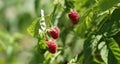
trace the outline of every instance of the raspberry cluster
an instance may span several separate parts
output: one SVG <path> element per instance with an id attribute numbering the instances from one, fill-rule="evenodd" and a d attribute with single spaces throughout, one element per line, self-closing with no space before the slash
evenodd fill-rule
<path id="1" fill-rule="evenodd" d="M 56 54 L 57 49 L 57 45 L 55 41 L 47 39 L 46 40 L 46 41 L 48 49 L 49 52 L 54 54 L 55 52 Z M 57 39 L 59 37 L 60 31 L 58 27 L 57 26 L 50 28 L 48 31 L 48 32 L 53 39 Z"/>
<path id="2" fill-rule="evenodd" d="M 46 41 L 47 47 L 49 52 L 55 54 L 57 50 L 57 44 L 56 43 L 53 39 L 56 39 L 59 37 L 60 31 L 58 27 L 56 26 L 50 28 L 49 27 L 48 32 L 52 38 L 53 38 L 52 40 L 50 39 L 46 39 Z M 68 15 L 73 24 L 77 24 L 79 21 L 79 16 L 77 11 L 76 10 L 72 10 Z"/>

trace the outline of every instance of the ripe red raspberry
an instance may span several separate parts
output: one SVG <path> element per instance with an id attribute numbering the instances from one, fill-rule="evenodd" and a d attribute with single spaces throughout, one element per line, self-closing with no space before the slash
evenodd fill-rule
<path id="1" fill-rule="evenodd" d="M 79 20 L 79 16 L 77 11 L 76 10 L 72 10 L 74 11 L 71 11 L 68 15 L 73 24 L 77 24 Z"/>
<path id="2" fill-rule="evenodd" d="M 47 42 L 47 45 L 49 52 L 55 54 L 53 53 L 57 53 L 56 52 L 57 47 L 56 42 L 55 42 L 51 40 L 45 42 Z"/>
<path id="3" fill-rule="evenodd" d="M 57 39 L 59 36 L 60 31 L 58 27 L 54 27 L 50 29 L 49 32 L 51 36 L 55 39 Z"/>

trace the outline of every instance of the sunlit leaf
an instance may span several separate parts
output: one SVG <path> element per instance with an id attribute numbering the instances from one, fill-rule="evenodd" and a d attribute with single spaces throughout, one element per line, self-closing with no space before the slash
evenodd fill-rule
<path id="1" fill-rule="evenodd" d="M 39 19 L 37 19 L 34 21 L 33 22 L 30 26 L 30 28 L 29 26 L 27 30 L 30 35 L 36 37 L 39 33 L 40 24 L 39 23 Z"/>
<path id="2" fill-rule="evenodd" d="M 106 64 L 108 64 L 108 49 L 106 43 L 107 42 L 100 42 L 99 46 L 97 47 L 100 49 L 100 53 L 101 57 Z"/>

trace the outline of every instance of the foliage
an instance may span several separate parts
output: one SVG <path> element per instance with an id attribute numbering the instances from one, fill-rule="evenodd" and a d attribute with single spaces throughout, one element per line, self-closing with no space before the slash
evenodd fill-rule
<path id="1" fill-rule="evenodd" d="M 0 7 L 1 14 L 0 17 L 1 24 L 0 29 L 0 51 L 7 54 L 6 55 L 7 57 L 2 61 L 0 57 L 0 64 L 6 64 L 10 62 L 13 63 L 17 63 L 17 61 L 13 59 L 17 58 L 14 56 L 20 51 L 19 48 L 24 45 L 17 46 L 19 45 L 19 41 L 20 39 L 24 39 L 22 35 L 30 37 L 31 36 L 26 35 L 27 33 L 26 30 L 32 36 L 30 39 L 28 38 L 30 41 L 34 41 L 34 46 L 29 50 L 33 52 L 26 51 L 31 54 L 30 58 L 27 63 L 30 64 L 120 64 L 120 0 L 48 0 L 46 3 L 46 0 L 35 0 L 29 1 L 33 2 L 29 10 L 26 10 L 27 6 L 22 6 L 26 8 L 22 9 L 19 9 L 19 5 L 23 3 L 25 1 L 23 0 L 19 1 L 13 0 L 10 3 L 6 0 L 5 0 L 6 4 L 5 7 Z M 4 14 L 3 15 L 5 9 L 10 6 L 9 5 L 14 3 L 18 3 L 19 4 L 15 4 L 18 9 L 16 13 L 12 16 L 14 17 L 8 15 L 6 18 Z M 46 44 L 46 39 L 54 40 L 56 42 L 57 46 L 57 52 L 54 54 L 50 53 Z M 55 27 L 53 26 L 58 26 L 60 30 L 60 34 L 58 39 L 53 39 L 48 32 L 50 28 Z M 72 10 L 76 10 L 78 12 L 79 16 L 79 21 L 77 24 L 73 24 L 70 19 L 68 15 Z M 29 44 L 28 47 L 32 43 L 26 43 Z M 1 53 L 0 53 L 1 56 L 3 54 Z M 31 38 L 36 38 L 34 39 Z"/>
<path id="2" fill-rule="evenodd" d="M 74 63 L 91 64 L 95 63 L 96 64 L 102 63 L 103 64 L 119 64 L 119 59 L 120 61 L 119 54 L 120 56 L 119 46 L 118 42 L 119 43 L 118 39 L 116 42 L 115 37 L 117 33 L 119 33 L 120 28 L 119 25 L 120 21 L 119 17 L 118 19 L 120 11 L 119 10 L 119 2 L 118 0 L 112 1 L 107 1 L 109 0 L 103 1 L 105 0 L 98 1 L 100 0 L 93 1 L 95 0 L 89 1 L 90 0 L 85 0 L 84 4 L 79 5 L 74 3 L 77 3 L 82 1 L 83 0 L 79 1 L 70 0 L 72 1 L 66 0 L 64 0 L 65 4 L 63 5 L 63 9 L 65 6 L 65 9 L 61 10 L 58 7 L 59 11 L 56 11 L 57 4 L 59 4 L 60 6 L 61 1 L 57 1 L 59 2 L 55 4 L 55 7 L 53 11 L 50 15 L 52 14 L 52 18 L 54 18 L 54 14 L 55 15 L 61 11 L 62 11 L 61 19 L 59 20 L 58 18 L 58 25 L 61 29 L 60 39 L 61 39 L 63 43 L 62 47 L 61 45 L 58 46 L 63 48 L 64 49 L 58 51 L 62 51 L 61 52 L 60 56 L 61 55 L 63 56 L 63 60 L 70 62 L 70 64 Z M 75 25 L 69 24 L 71 22 L 66 22 L 69 21 L 66 15 L 71 9 L 75 9 L 76 6 L 76 10 L 80 11 L 80 20 L 78 24 L 74 26 Z M 76 55 L 70 55 L 73 53 L 75 46 L 76 48 L 75 43 L 77 39 L 73 39 L 77 37 L 81 37 L 80 40 L 84 39 L 83 44 L 83 49 L 78 53 L 75 52 Z M 73 31 L 74 37 L 70 43 L 70 45 L 66 44 L 66 36 Z M 70 47 L 71 52 L 69 51 L 70 52 L 68 58 L 64 57 L 64 55 L 68 54 L 65 52 L 65 48 L 64 47 L 68 46 L 66 47 Z M 78 60 L 76 60 L 72 62 L 72 58 L 76 57 L 77 55 Z M 52 20 L 50 21 L 52 22 L 56 21 L 54 20 L 56 19 Z M 65 26 L 65 23 L 69 23 L 67 24 Z M 64 21 L 65 22 L 60 22 L 60 21 Z M 114 60 L 110 59 L 113 58 L 114 58 Z M 80 41 L 79 43 L 81 43 Z M 106 4 L 107 3 L 109 4 Z M 72 5 L 73 4 L 75 5 Z M 62 9 L 62 6 L 61 7 Z M 65 18 L 62 18 L 63 17 Z M 62 19 L 64 20 L 61 20 Z M 75 44 L 72 44 L 73 43 Z M 59 55 L 58 56 L 59 58 Z M 80 61 L 81 60 L 83 61 Z"/>

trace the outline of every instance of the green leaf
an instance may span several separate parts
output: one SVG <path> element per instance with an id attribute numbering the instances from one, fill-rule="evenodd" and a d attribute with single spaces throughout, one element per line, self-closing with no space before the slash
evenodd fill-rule
<path id="1" fill-rule="evenodd" d="M 98 30 L 98 34 L 102 34 L 106 32 L 109 32 L 110 30 L 111 25 L 114 23 L 109 21 L 111 20 L 108 20 L 108 17 L 106 17 L 99 23 L 98 27 L 97 32 Z M 108 28 L 108 26 L 109 26 L 109 27 Z"/>
<path id="2" fill-rule="evenodd" d="M 120 48 L 120 32 L 118 32 L 118 33 L 113 36 L 112 36 L 117 43 L 118 43 L 118 44 Z"/>
<path id="3" fill-rule="evenodd" d="M 106 42 L 102 41 L 104 42 L 100 42 L 99 46 L 98 44 L 98 49 L 100 49 L 100 53 L 101 57 L 106 64 L 108 64 L 108 51 L 107 47 Z"/>
<path id="4" fill-rule="evenodd" d="M 120 2 L 120 0 L 99 0 L 98 7 L 103 11 L 104 11 L 113 7 L 113 6 L 118 5 L 116 4 Z"/>
<path id="5" fill-rule="evenodd" d="M 86 64 L 92 60 L 93 59 L 92 56 L 92 51 L 91 42 L 89 42 L 93 39 L 89 37 L 88 38 L 85 42 L 84 45 L 84 60 L 85 64 Z"/>
<path id="6" fill-rule="evenodd" d="M 46 45 L 47 47 L 45 40 L 40 40 L 39 45 L 41 49 L 46 49 Z"/>
<path id="7" fill-rule="evenodd" d="M 101 35 L 94 36 L 96 35 L 92 34 L 86 39 L 86 40 L 84 44 L 84 60 L 85 64 L 93 64 L 94 63 L 93 59 L 94 61 L 93 54 L 95 52 L 97 44 L 98 44 L 102 37 Z M 92 61 L 93 61 L 93 62 L 92 63 Z"/>
<path id="8" fill-rule="evenodd" d="M 98 24 L 97 22 L 98 30 L 98 34 L 101 34 L 106 33 L 108 37 L 116 35 L 120 30 L 120 24 L 119 20 L 120 20 L 119 16 L 120 14 L 119 15 L 120 11 L 117 7 L 117 9 L 115 9 L 111 15 L 106 15 L 105 13 L 105 17 L 104 15 L 101 16 L 100 17 L 102 17 L 102 16 L 104 17 L 100 20 L 102 21 L 99 21 L 99 17 L 98 16 Z M 97 20 L 96 19 L 96 21 L 97 21 Z"/>
<path id="9" fill-rule="evenodd" d="M 74 4 L 75 0 L 65 0 L 65 4 L 66 8 L 65 11 L 67 12 L 71 11 L 69 10 L 74 8 Z"/>
<path id="10" fill-rule="evenodd" d="M 40 18 L 39 18 L 34 21 L 33 22 L 28 28 L 27 30 L 30 35 L 36 37 L 38 36 L 39 32 L 40 25 L 39 22 Z"/>
<path id="11" fill-rule="evenodd" d="M 115 40 L 111 38 L 108 42 L 109 42 L 109 47 L 108 60 L 108 64 L 120 64 L 120 49 L 118 45 L 115 41 Z"/>
<path id="12" fill-rule="evenodd" d="M 88 9 L 82 17 L 81 17 L 79 22 L 78 25 L 76 25 L 75 29 L 74 29 L 77 35 L 81 35 L 79 36 L 84 37 L 86 32 L 87 28 L 86 24 L 85 19 L 87 16 L 87 14 L 88 16 L 91 11 L 91 9 Z"/>
<path id="13" fill-rule="evenodd" d="M 85 32 L 87 29 L 86 24 L 87 23 L 84 22 L 80 23 L 77 27 L 76 25 L 75 31 L 77 35 L 80 35 L 80 37 L 85 37 L 85 33 L 87 32 Z"/>
<path id="14" fill-rule="evenodd" d="M 84 0 L 85 2 L 83 6 L 84 7 L 89 7 L 95 3 L 95 0 Z"/>
<path id="15" fill-rule="evenodd" d="M 120 33 L 120 21 L 119 23 L 120 17 L 119 19 L 120 15 L 120 8 L 116 8 L 111 15 L 111 19 L 110 22 L 112 22 L 111 29 L 109 32 L 109 35 L 112 36 L 116 35 L 119 31 Z"/>
<path id="16" fill-rule="evenodd" d="M 116 21 L 112 21 L 110 18 L 107 18 L 103 19 L 103 21 L 99 23 L 98 28 L 99 26 L 98 31 L 97 33 L 100 34 L 106 34 L 107 37 L 113 36 L 119 32 L 120 30 L 120 22 Z"/>
<path id="17" fill-rule="evenodd" d="M 112 21 L 119 21 L 120 19 L 120 8 L 116 8 L 113 12 L 111 16 Z"/>

